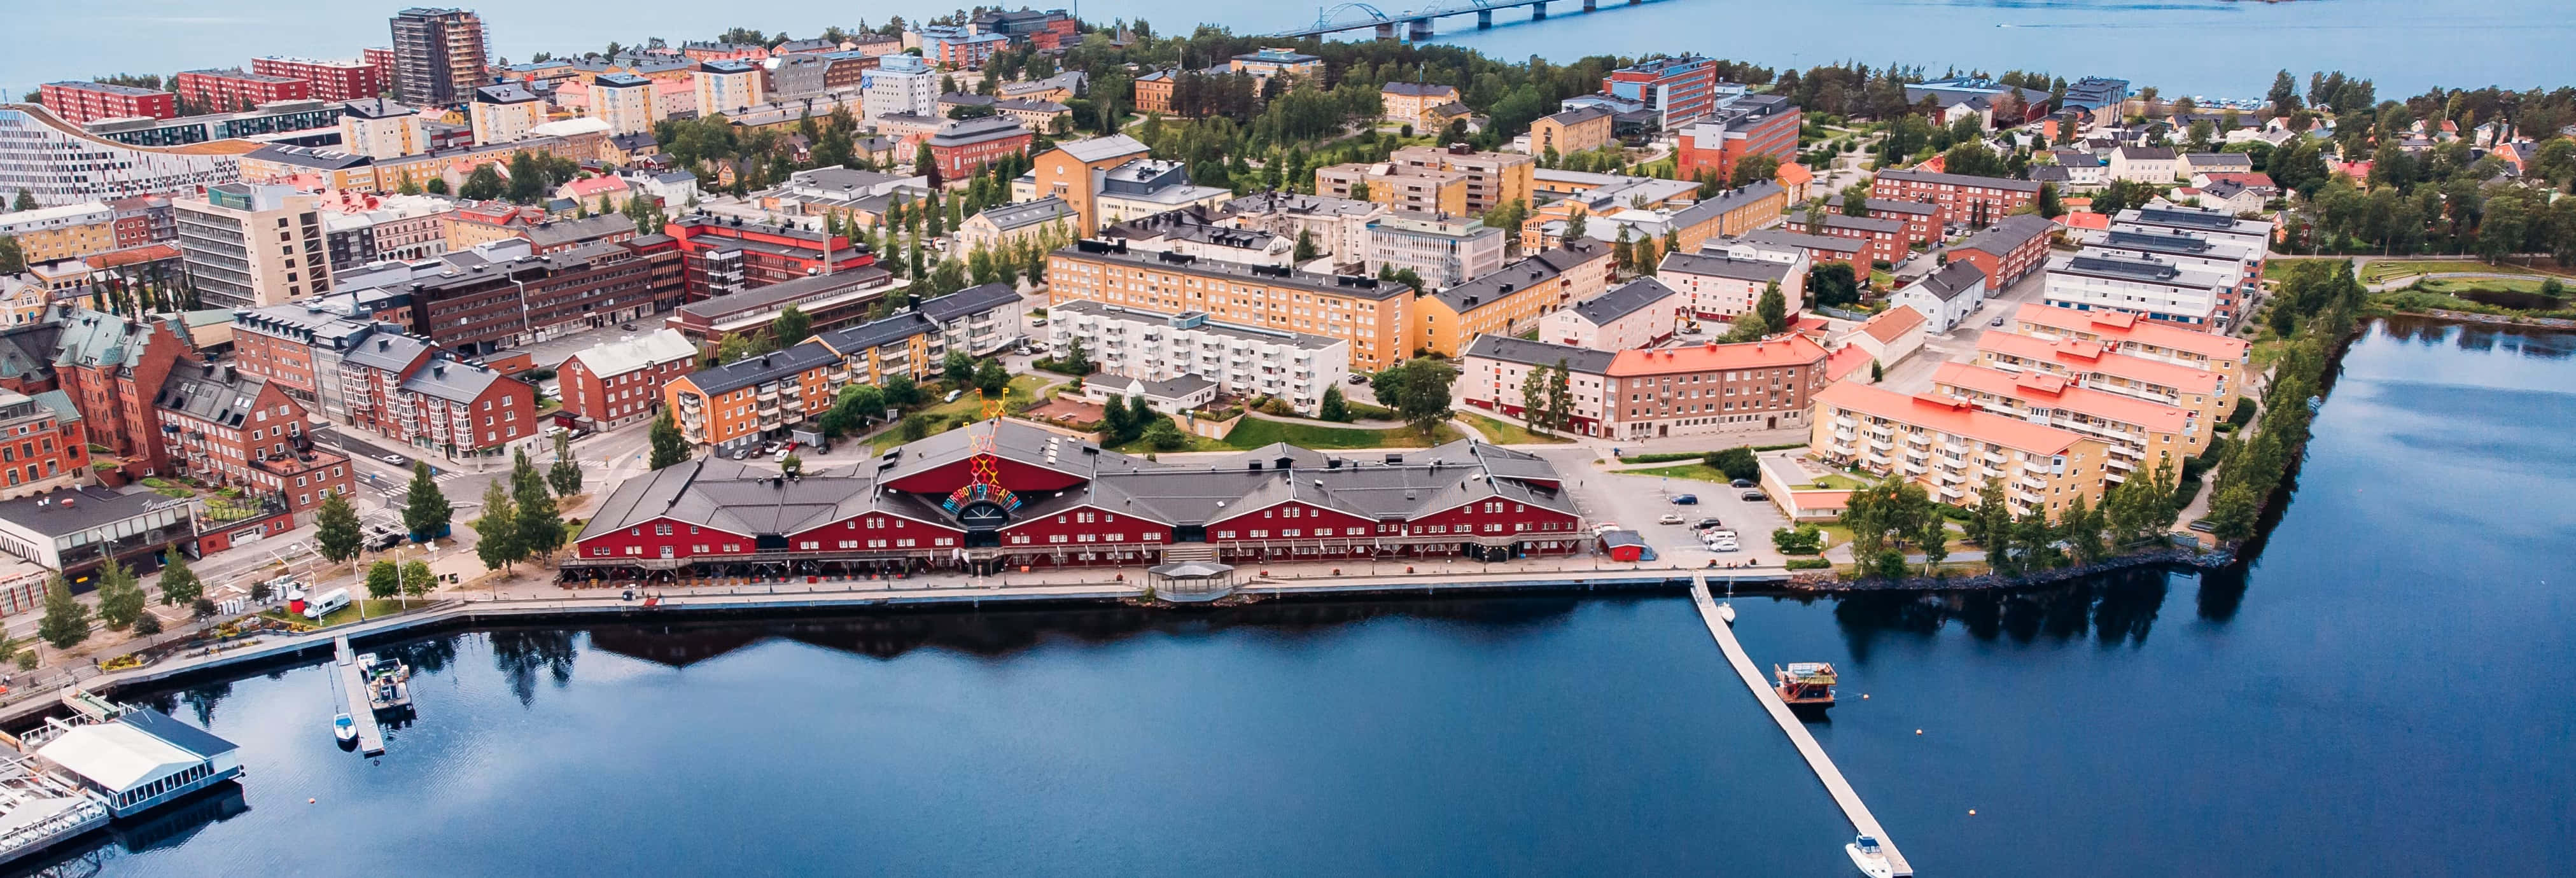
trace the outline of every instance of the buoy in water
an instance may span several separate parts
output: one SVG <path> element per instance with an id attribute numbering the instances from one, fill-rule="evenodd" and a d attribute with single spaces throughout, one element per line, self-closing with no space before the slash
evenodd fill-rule
<path id="1" fill-rule="evenodd" d="M 1869 694 L 1865 693 L 1861 697 L 1865 700 L 1869 699 Z"/>
<path id="2" fill-rule="evenodd" d="M 1975 816 L 1976 812 L 1975 809 L 1968 809 L 1968 816 Z"/>
<path id="3" fill-rule="evenodd" d="M 1919 728 L 1915 730 L 1915 734 L 1919 736 L 1923 734 L 1923 730 Z"/>
<path id="4" fill-rule="evenodd" d="M 318 800 L 314 798 L 308 798 L 308 804 L 312 804 L 317 802 Z"/>

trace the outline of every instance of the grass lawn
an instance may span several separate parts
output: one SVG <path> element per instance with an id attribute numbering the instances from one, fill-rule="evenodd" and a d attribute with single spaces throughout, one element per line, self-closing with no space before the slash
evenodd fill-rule
<path id="1" fill-rule="evenodd" d="M 2509 264 L 2493 265 L 2476 261 L 2377 261 L 2364 267 L 2361 279 L 2366 283 L 2378 283 L 2413 275 L 2444 273 L 2540 274 L 2540 272 L 2527 267 Z"/>
<path id="2" fill-rule="evenodd" d="M 2495 290 L 2539 294 L 2544 279 L 2535 276 L 2530 279 L 2504 278 L 2434 279 L 2422 281 L 2422 286 L 2429 291 L 2450 294 L 2479 290 Z"/>
<path id="3" fill-rule="evenodd" d="M 1164 452 L 1142 439 L 1121 445 L 1110 447 L 1110 450 L 1137 456 L 1158 453 L 1206 452 L 1238 450 L 1223 441 L 1190 434 L 1183 434 L 1189 439 L 1189 443 L 1183 447 Z"/>
<path id="4" fill-rule="evenodd" d="M 300 615 L 290 615 L 282 607 L 273 607 L 259 614 L 268 617 L 329 627 L 361 621 L 360 604 L 364 605 L 364 619 L 372 619 L 397 614 L 406 607 L 401 598 L 382 599 L 367 598 L 326 615 L 316 624 Z M 428 598 L 411 599 L 409 606 L 417 607 L 430 602 Z"/>
<path id="5" fill-rule="evenodd" d="M 1252 449 L 1280 442 L 1314 450 L 1429 447 L 1463 438 L 1454 427 L 1443 422 L 1427 442 L 1419 431 L 1408 428 L 1372 429 L 1333 427 L 1276 421 L 1247 417 L 1225 438 L 1223 446 L 1234 449 Z"/>
<path id="6" fill-rule="evenodd" d="M 969 392 L 953 402 L 934 404 L 915 412 L 942 420 L 930 435 L 935 435 L 953 428 L 961 423 L 958 416 L 963 416 L 962 424 L 980 420 L 982 401 L 978 395 Z M 1005 393 L 1006 404 L 1034 400 L 1038 390 L 1061 379 L 1049 376 L 1017 375 L 1012 378 Z M 904 441 L 899 421 L 895 426 L 871 438 L 869 442 L 872 451 L 881 453 Z"/>
<path id="7" fill-rule="evenodd" d="M 1559 436 L 1534 433 L 1523 427 L 1483 415 L 1461 412 L 1462 418 L 1483 433 L 1487 441 L 1497 444 L 1568 443 L 1573 440 Z"/>
<path id="8" fill-rule="evenodd" d="M 1666 477 L 1696 480 L 1725 484 L 1731 481 L 1722 471 L 1703 462 L 1695 462 L 1663 467 L 1619 471 L 1621 475 Z"/>

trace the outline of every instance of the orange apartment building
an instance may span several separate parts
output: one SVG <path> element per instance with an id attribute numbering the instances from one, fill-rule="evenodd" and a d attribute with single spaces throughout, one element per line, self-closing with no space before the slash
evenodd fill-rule
<path id="1" fill-rule="evenodd" d="M 1879 475 L 1896 475 L 1924 486 L 1939 503 L 1973 505 L 1990 479 L 2004 485 L 2007 505 L 2017 517 L 2037 509 L 2053 519 L 2080 497 L 2088 506 L 2098 507 L 2111 454 L 2105 441 L 2085 434 L 1985 411 L 1972 401 L 1936 394 L 1903 394 L 1856 381 L 1836 382 L 1815 395 L 1808 452 L 1835 465 L 1852 465 Z"/>
<path id="2" fill-rule="evenodd" d="M 1826 384 L 1827 351 L 1803 335 L 1790 334 L 1754 342 L 1671 347 L 1619 352 L 1606 373 L 1609 382 L 1604 435 L 1624 440 L 1797 428 L 1808 419 L 1810 399 Z"/>
<path id="3" fill-rule="evenodd" d="M 2054 340 L 1989 330 L 1979 335 L 1977 363 L 2001 370 L 2059 375 L 2075 384 L 2186 409 L 2202 424 L 2214 424 L 2233 410 L 2237 389 L 2220 380 L 2219 372 L 2117 352 L 2101 343 L 2068 337 Z"/>
<path id="4" fill-rule="evenodd" d="M 1517 336 L 1535 326 L 1548 314 L 1600 295 L 1608 289 L 1613 263 L 1610 245 L 1587 240 L 1569 248 L 1547 250 L 1435 294 L 1418 297 L 1413 304 L 1418 333 L 1407 348 L 1456 357 L 1480 334 Z"/>
<path id="5" fill-rule="evenodd" d="M 1049 267 L 1050 303 L 1093 301 L 1166 313 L 1200 312 L 1223 322 L 1337 338 L 1350 343 L 1354 368 L 1378 370 L 1408 358 L 1415 338 L 1414 288 L 1369 277 L 1312 274 L 1283 267 L 1235 264 L 1172 254 L 1129 250 L 1124 241 L 1085 240 L 1051 253 Z"/>

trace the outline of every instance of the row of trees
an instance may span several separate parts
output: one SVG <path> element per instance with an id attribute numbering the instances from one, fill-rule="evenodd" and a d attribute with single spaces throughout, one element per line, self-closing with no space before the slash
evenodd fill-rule
<path id="1" fill-rule="evenodd" d="M 2347 261 L 2336 261 L 2330 266 L 2314 262 L 2289 265 L 2270 308 L 2289 313 L 2288 318 L 2266 317 L 2277 330 L 2289 325 L 2297 332 L 2275 365 L 2271 384 L 2263 391 L 2264 406 L 2251 431 L 2230 449 L 2212 486 L 2209 518 L 2213 535 L 2223 540 L 2241 540 L 2253 535 L 2263 505 L 2281 485 L 2303 454 L 2312 415 L 2305 401 L 2321 394 L 2334 352 L 2349 335 L 2368 295 Z"/>

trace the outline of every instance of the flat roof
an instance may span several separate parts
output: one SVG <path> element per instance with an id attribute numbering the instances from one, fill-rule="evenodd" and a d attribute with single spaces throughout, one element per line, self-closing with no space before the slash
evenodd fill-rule
<path id="1" fill-rule="evenodd" d="M 1386 300 L 1413 293 L 1413 288 L 1399 282 L 1382 282 L 1372 277 L 1315 274 L 1296 270 L 1183 257 L 1177 262 L 1158 252 L 1125 249 L 1124 242 L 1084 241 L 1053 251 L 1054 255 L 1081 260 L 1124 264 L 1233 282 L 1303 289 L 1308 291 L 1369 300 Z"/>

